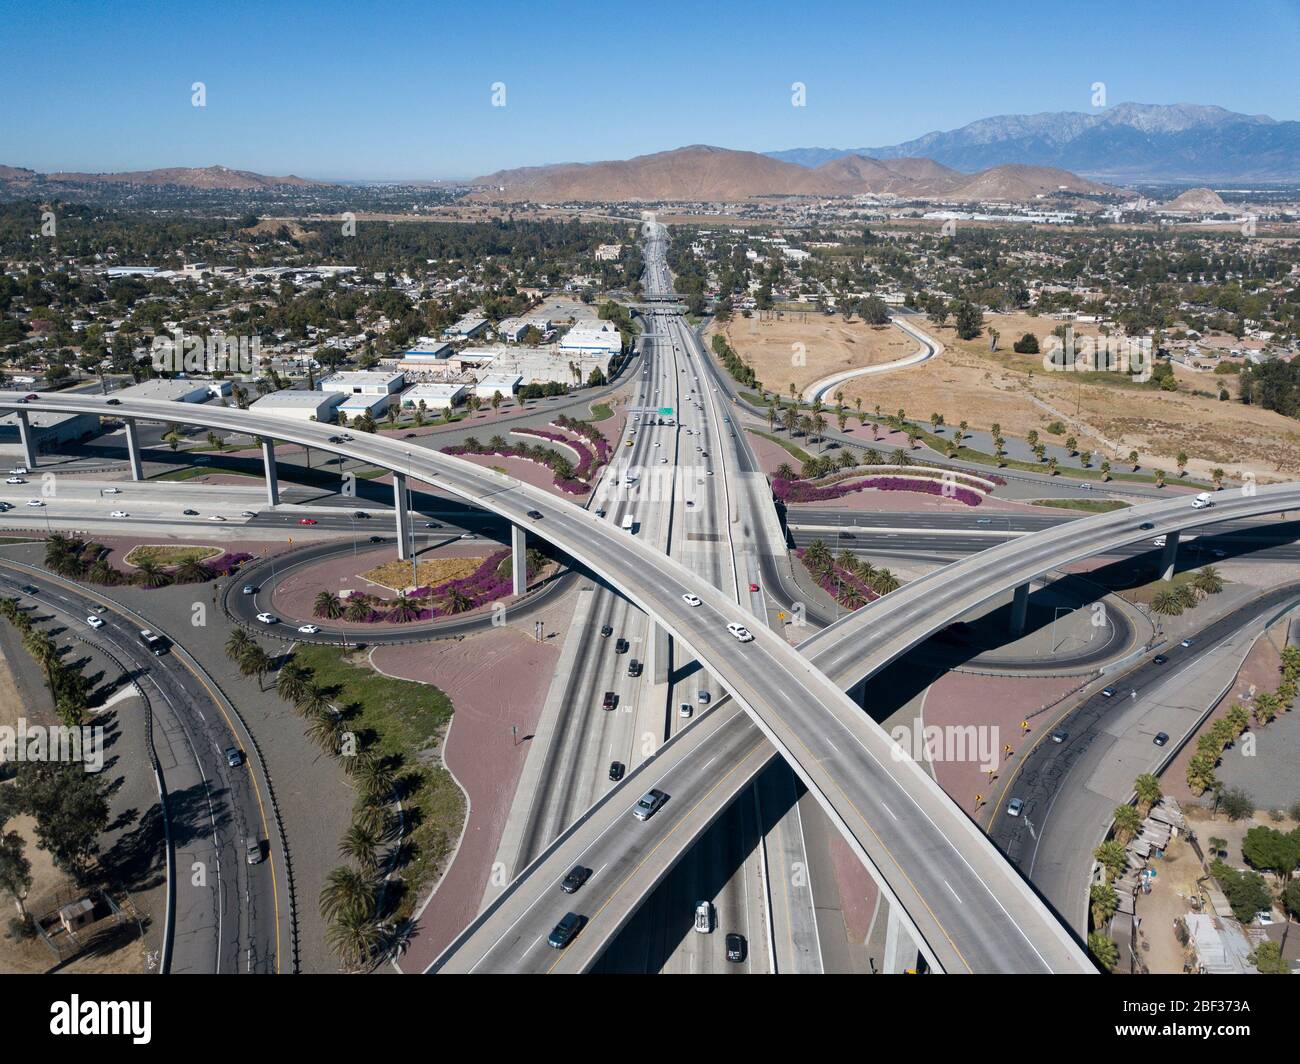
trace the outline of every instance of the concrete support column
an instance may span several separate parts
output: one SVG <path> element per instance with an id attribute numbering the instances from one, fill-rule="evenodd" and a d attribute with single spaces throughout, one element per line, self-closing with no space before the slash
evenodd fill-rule
<path id="1" fill-rule="evenodd" d="M 125 428 L 129 462 L 132 479 L 137 482 L 143 480 L 137 422 L 133 419 L 126 419 Z"/>
<path id="2" fill-rule="evenodd" d="M 37 454 L 33 435 L 29 420 L 27 410 L 19 410 L 17 413 L 20 441 L 23 451 L 25 465 L 30 470 L 34 470 L 37 464 Z"/>
<path id="3" fill-rule="evenodd" d="M 882 965 L 884 974 L 902 974 L 909 970 L 917 970 L 921 955 L 919 948 L 913 939 L 910 929 L 898 916 L 896 908 L 891 904 L 886 933 L 885 952 Z"/>
<path id="4" fill-rule="evenodd" d="M 1031 585 L 1025 583 L 1016 587 L 1013 596 L 1010 623 L 1010 631 L 1013 636 L 1022 636 L 1026 627 L 1028 600 Z"/>
<path id="5" fill-rule="evenodd" d="M 261 445 L 264 463 L 264 473 L 266 482 L 268 505 L 272 507 L 279 505 L 279 497 L 274 448 L 274 441 L 268 438 L 261 438 Z"/>
<path id="6" fill-rule="evenodd" d="M 670 638 L 664 627 L 650 620 L 647 636 L 646 659 L 645 665 L 652 684 L 666 684 L 669 678 L 670 654 Z"/>
<path id="7" fill-rule="evenodd" d="M 394 491 L 394 508 L 396 515 L 396 525 L 398 544 L 398 560 L 409 560 L 412 551 L 411 534 L 411 524 L 408 485 L 406 474 L 394 473 L 393 487 Z"/>
<path id="8" fill-rule="evenodd" d="M 512 524 L 511 531 L 513 595 L 517 597 L 527 593 L 527 552 L 526 548 L 527 538 L 526 529 L 521 526 Z"/>
<path id="9" fill-rule="evenodd" d="M 1178 548 L 1180 537 L 1180 533 L 1176 531 L 1166 534 L 1160 562 L 1160 579 L 1167 581 L 1172 579 L 1174 575 Z"/>

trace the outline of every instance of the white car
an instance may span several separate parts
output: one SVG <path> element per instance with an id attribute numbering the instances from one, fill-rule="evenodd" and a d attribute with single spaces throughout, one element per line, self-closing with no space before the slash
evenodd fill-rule
<path id="1" fill-rule="evenodd" d="M 213 521 L 223 522 L 227 519 L 223 516 L 214 514 L 215 515 L 211 515 L 206 519 Z"/>
<path id="2" fill-rule="evenodd" d="M 702 604 L 702 600 L 696 595 L 692 593 L 686 593 L 682 595 L 682 599 L 690 606 L 697 607 Z"/>
<path id="3" fill-rule="evenodd" d="M 13 475 L 24 475 L 29 472 L 28 468 L 24 466 L 20 466 L 11 469 L 9 472 Z"/>
<path id="4" fill-rule="evenodd" d="M 257 517 L 257 513 L 252 511 L 243 511 L 240 516 L 246 518 L 253 518 Z"/>
<path id="5" fill-rule="evenodd" d="M 727 625 L 727 629 L 739 642 L 748 642 L 753 641 L 754 637 L 745 626 L 734 622 Z"/>
<path id="6" fill-rule="evenodd" d="M 302 634 L 316 634 L 320 631 L 319 626 L 312 624 L 305 624 L 298 627 L 297 631 Z"/>
<path id="7" fill-rule="evenodd" d="M 266 612 L 256 614 L 256 620 L 261 623 L 269 625 L 279 623 L 279 619 L 274 615 Z"/>
<path id="8" fill-rule="evenodd" d="M 23 477 L 17 476 L 11 476 L 7 478 L 6 483 L 15 485 L 27 483 Z"/>
<path id="9" fill-rule="evenodd" d="M 86 624 L 92 628 L 97 629 L 101 628 L 105 625 L 105 621 L 100 617 L 92 615 L 86 618 Z"/>
<path id="10" fill-rule="evenodd" d="M 46 504 L 42 500 L 38 499 L 29 499 L 26 506 L 33 507 L 42 507 Z"/>
<path id="11" fill-rule="evenodd" d="M 128 511 L 120 510 L 115 510 L 111 512 L 110 517 L 115 518 L 125 518 L 129 517 Z"/>
<path id="12" fill-rule="evenodd" d="M 114 487 L 103 488 L 103 492 L 106 494 L 117 494 L 121 493 L 121 489 Z"/>

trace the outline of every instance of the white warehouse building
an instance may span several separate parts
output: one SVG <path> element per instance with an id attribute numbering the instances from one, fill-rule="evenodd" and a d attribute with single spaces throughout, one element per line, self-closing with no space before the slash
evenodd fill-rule
<path id="1" fill-rule="evenodd" d="M 265 395 L 250 404 L 250 410 L 256 413 L 322 423 L 333 423 L 336 419 L 338 409 L 346 397 L 345 393 L 298 390 L 283 390 Z"/>
<path id="2" fill-rule="evenodd" d="M 422 400 L 427 409 L 436 411 L 452 408 L 468 394 L 467 384 L 456 382 L 447 383 L 420 383 L 406 390 L 401 397 L 402 405 L 409 407 L 417 407 Z"/>

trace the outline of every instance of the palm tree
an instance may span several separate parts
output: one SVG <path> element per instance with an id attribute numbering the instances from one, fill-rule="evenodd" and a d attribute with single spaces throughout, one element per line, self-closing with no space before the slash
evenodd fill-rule
<path id="1" fill-rule="evenodd" d="M 1272 721 L 1281 707 L 1281 702 L 1275 694 L 1268 692 L 1262 692 L 1256 695 L 1253 711 L 1254 718 L 1259 724 L 1263 725 Z"/>
<path id="2" fill-rule="evenodd" d="M 1206 596 L 1220 593 L 1224 586 L 1223 581 L 1216 568 L 1210 564 L 1195 572 L 1192 581 L 1192 586 L 1199 593 Z"/>
<path id="3" fill-rule="evenodd" d="M 266 673 L 270 671 L 271 663 L 270 657 L 260 645 L 255 644 L 238 662 L 239 671 L 246 677 L 256 677 L 260 689 Z"/>
<path id="4" fill-rule="evenodd" d="M 1134 786 L 1137 803 L 1137 811 L 1144 818 L 1163 795 L 1157 777 L 1149 773 L 1145 773 L 1138 776 Z"/>
<path id="5" fill-rule="evenodd" d="M 1090 933 L 1087 938 L 1087 943 L 1089 951 L 1100 966 L 1107 971 L 1112 970 L 1118 961 L 1118 948 L 1111 938 L 1103 932 L 1095 931 Z"/>
<path id="6" fill-rule="evenodd" d="M 393 601 L 387 616 L 388 620 L 401 623 L 407 622 L 418 616 L 420 609 L 419 605 L 411 598 L 405 594 L 399 594 Z"/>
<path id="7" fill-rule="evenodd" d="M 1178 470 L 1178 478 L 1185 476 L 1186 468 L 1189 458 L 1186 452 L 1180 451 L 1176 456 L 1176 462 Z"/>
<path id="8" fill-rule="evenodd" d="M 473 599 L 463 590 L 459 588 L 453 588 L 445 597 L 443 604 L 447 612 L 451 614 L 457 614 L 473 608 Z"/>
<path id="9" fill-rule="evenodd" d="M 1135 450 L 1131 450 L 1128 457 L 1128 462 L 1132 467 L 1133 471 L 1137 471 L 1139 467 L 1139 453 Z"/>
<path id="10" fill-rule="evenodd" d="M 1094 927 L 1101 929 L 1106 926 L 1118 908 L 1118 897 L 1116 891 L 1108 884 L 1093 884 L 1090 890 L 1090 901 Z"/>
<path id="11" fill-rule="evenodd" d="M 1214 772 L 1214 758 L 1199 753 L 1191 758 L 1186 771 L 1186 778 L 1189 788 L 1198 796 L 1208 790 L 1213 788 L 1217 782 Z"/>
<path id="12" fill-rule="evenodd" d="M 331 703 L 325 688 L 318 684 L 308 681 L 299 695 L 294 701 L 295 708 L 299 715 L 306 717 L 313 717 L 331 709 Z"/>
<path id="13" fill-rule="evenodd" d="M 255 642 L 244 629 L 236 628 L 228 638 L 225 647 L 225 652 L 228 658 L 237 663 L 243 659 L 252 648 L 256 646 Z"/>
<path id="14" fill-rule="evenodd" d="M 341 601 L 337 595 L 328 591 L 321 591 L 316 596 L 313 605 L 313 615 L 329 619 L 336 619 L 342 615 L 344 611 Z"/>
<path id="15" fill-rule="evenodd" d="M 1175 592 L 1170 589 L 1162 589 L 1153 596 L 1150 606 L 1153 612 L 1166 616 L 1179 616 L 1183 611 L 1183 606 Z"/>
<path id="16" fill-rule="evenodd" d="M 389 799 L 396 784 L 396 776 L 393 770 L 384 760 L 372 755 L 357 758 L 354 768 L 354 774 L 363 795 L 368 801 L 377 802 Z"/>
<path id="17" fill-rule="evenodd" d="M 364 596 L 358 595 L 349 598 L 344 614 L 346 620 L 355 623 L 363 623 L 369 620 L 372 610 L 370 605 Z"/>
<path id="18" fill-rule="evenodd" d="M 333 755 L 338 753 L 344 727 L 340 718 L 332 712 L 326 710 L 311 715 L 306 732 L 306 737 L 320 747 L 323 752 Z"/>
<path id="19" fill-rule="evenodd" d="M 782 462 L 777 468 L 775 472 L 775 477 L 779 479 L 788 480 L 792 480 L 796 478 L 796 474 L 791 465 L 787 462 Z"/>
<path id="20" fill-rule="evenodd" d="M 1116 840 L 1112 839 L 1104 842 L 1095 849 L 1093 853 L 1094 858 L 1102 865 L 1107 875 L 1107 881 L 1112 882 L 1122 874 L 1127 866 L 1127 855 L 1124 845 Z"/>
<path id="21" fill-rule="evenodd" d="M 805 559 L 813 569 L 823 569 L 829 567 L 831 560 L 831 554 L 824 540 L 818 538 L 811 543 L 805 553 Z"/>
<path id="22" fill-rule="evenodd" d="M 1226 475 L 1225 471 L 1221 468 L 1215 467 L 1211 473 L 1213 485 L 1216 491 L 1222 488 L 1223 481 Z"/>
<path id="23" fill-rule="evenodd" d="M 174 576 L 177 581 L 183 583 L 201 583 L 210 580 L 213 575 L 212 570 L 197 559 L 191 557 L 184 560 L 177 566 L 174 572 Z"/>
<path id="24" fill-rule="evenodd" d="M 1104 483 L 1110 480 L 1111 464 L 1108 460 L 1103 460 L 1099 467 L 1102 474 L 1102 479 Z"/>
<path id="25" fill-rule="evenodd" d="M 327 942 L 339 957 L 346 969 L 353 970 L 358 969 L 370 959 L 381 940 L 380 928 L 372 919 L 346 912 L 331 924 L 326 933 Z"/>
<path id="26" fill-rule="evenodd" d="M 290 660 L 279 669 L 276 680 L 276 690 L 279 697 L 291 703 L 296 703 L 306 691 L 307 685 L 312 675 L 311 671 L 295 660 Z"/>
<path id="27" fill-rule="evenodd" d="M 366 875 L 374 875 L 378 866 L 378 838 L 354 822 L 345 833 L 338 847 L 340 856 L 354 861 Z"/>
<path id="28" fill-rule="evenodd" d="M 334 920 L 346 914 L 357 914 L 369 918 L 373 914 L 375 905 L 375 888 L 370 878 L 352 868 L 344 866 L 334 869 L 327 875 L 325 887 L 321 891 L 319 902 L 321 916 L 327 920 Z"/>
<path id="29" fill-rule="evenodd" d="M 132 582 L 140 586 L 148 588 L 156 588 L 164 586 L 171 582 L 170 577 L 154 559 L 147 557 L 142 559 L 137 563 Z"/>
<path id="30" fill-rule="evenodd" d="M 1159 468 L 1155 470 L 1155 484 L 1158 488 L 1162 488 L 1165 486 L 1166 478 L 1165 470 Z"/>
<path id="31" fill-rule="evenodd" d="M 1113 828 L 1115 838 L 1125 845 L 1138 834 L 1141 829 L 1141 818 L 1133 806 L 1125 804 L 1115 808 L 1113 815 Z"/>
<path id="32" fill-rule="evenodd" d="M 362 800 L 354 807 L 353 822 L 356 826 L 378 838 L 383 838 L 388 828 L 388 810 L 384 804 Z"/>
<path id="33" fill-rule="evenodd" d="M 869 586 L 879 595 L 885 595 L 897 589 L 901 584 L 897 577 L 888 569 L 882 568 L 875 571 L 873 582 Z"/>

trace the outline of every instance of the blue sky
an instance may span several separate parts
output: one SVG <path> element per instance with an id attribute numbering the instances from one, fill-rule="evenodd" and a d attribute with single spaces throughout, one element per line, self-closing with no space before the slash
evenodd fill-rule
<path id="1" fill-rule="evenodd" d="M 190 3 L 115 0 L 111 3 L 0 0 L 0 163 L 36 168 L 104 171 L 212 164 L 321 178 L 465 178 L 507 166 L 625 157 L 699 142 L 754 150 L 885 145 L 999 113 L 1091 109 L 1091 83 L 1105 82 L 1109 101 L 1211 103 L 1282 119 L 1300 119 L 1294 60 L 1300 52 L 1300 0 L 1251 3 L 1245 12 L 1223 2 L 1137 0 L 1072 3 L 839 2 L 663 3 L 428 2 Z M 791 107 L 789 86 L 797 80 L 807 85 L 807 107 Z M 207 106 L 192 107 L 190 85 L 205 82 Z M 506 107 L 491 106 L 492 83 L 506 86 Z"/>

